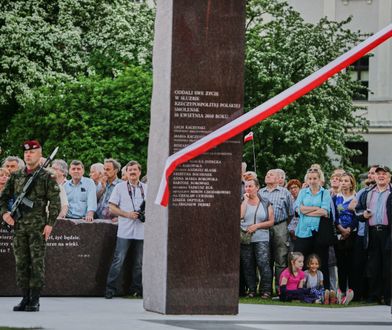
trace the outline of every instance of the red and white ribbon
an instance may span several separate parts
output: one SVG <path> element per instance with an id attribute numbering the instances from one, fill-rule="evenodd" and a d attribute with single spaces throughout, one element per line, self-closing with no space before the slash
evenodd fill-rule
<path id="1" fill-rule="evenodd" d="M 165 167 L 158 192 L 155 203 L 163 206 L 167 206 L 169 201 L 169 194 L 168 179 L 178 166 L 202 154 L 260 122 L 283 108 L 317 87 L 334 75 L 359 59 L 373 49 L 385 41 L 392 37 L 392 23 L 380 31 L 317 71 L 259 106 L 230 122 L 193 143 L 168 157 L 165 164 Z"/>

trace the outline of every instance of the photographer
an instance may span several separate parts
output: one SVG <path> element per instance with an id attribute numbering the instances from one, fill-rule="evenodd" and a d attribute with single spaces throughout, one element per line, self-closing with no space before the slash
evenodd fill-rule
<path id="1" fill-rule="evenodd" d="M 124 261 L 129 249 L 132 248 L 133 262 L 131 292 L 132 296 L 142 297 L 142 267 L 143 251 L 144 229 L 144 215 L 142 210 L 147 191 L 147 185 L 139 181 L 141 174 L 141 165 L 135 161 L 130 161 L 126 166 L 126 171 L 128 180 L 120 183 L 115 186 L 110 198 L 109 203 L 110 212 L 118 217 L 118 226 L 116 246 L 112 263 L 108 275 L 106 287 L 105 298 L 110 299 L 114 296 L 117 286 L 117 281 L 121 271 Z"/>

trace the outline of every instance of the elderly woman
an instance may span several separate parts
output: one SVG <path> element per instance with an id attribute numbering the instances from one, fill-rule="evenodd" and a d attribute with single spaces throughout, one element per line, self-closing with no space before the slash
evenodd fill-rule
<path id="1" fill-rule="evenodd" d="M 101 163 L 95 163 L 91 165 L 89 175 L 90 177 L 94 182 L 96 186 L 97 197 L 98 201 L 99 199 L 102 195 L 104 191 L 104 186 L 106 186 L 106 178 L 104 175 L 104 165 Z"/>
<path id="2" fill-rule="evenodd" d="M 256 279 L 256 264 L 259 270 L 261 279 L 260 292 L 262 298 L 266 299 L 271 297 L 272 277 L 272 271 L 270 267 L 269 229 L 274 223 L 274 216 L 271 204 L 265 199 L 260 197 L 257 192 L 260 186 L 257 179 L 252 179 L 245 182 L 245 190 L 244 199 L 241 205 L 241 230 L 251 235 L 251 241 L 247 244 L 241 242 L 240 255 L 246 284 L 249 289 L 248 297 L 255 297 L 257 288 Z"/>
<path id="3" fill-rule="evenodd" d="M 306 178 L 307 178 L 308 187 L 301 190 L 294 205 L 296 211 L 299 215 L 299 221 L 295 232 L 296 238 L 294 245 L 294 251 L 300 252 L 304 255 L 306 260 L 310 254 L 315 253 L 321 258 L 321 270 L 324 276 L 324 283 L 326 288 L 329 289 L 328 253 L 329 246 L 321 246 L 315 243 L 315 233 L 319 231 L 320 217 L 329 217 L 331 205 L 331 197 L 329 191 L 322 187 L 321 174 L 322 174 L 321 170 L 314 168 L 310 168 L 307 172 Z"/>
<path id="4" fill-rule="evenodd" d="M 0 192 L 4 189 L 5 185 L 8 180 L 10 176 L 10 172 L 5 168 L 0 168 Z"/>
<path id="5" fill-rule="evenodd" d="M 58 218 L 65 218 L 65 217 L 67 213 L 69 204 L 68 201 L 67 195 L 65 191 L 64 186 L 68 172 L 68 166 L 66 162 L 61 159 L 57 159 L 52 162 L 51 167 L 52 170 L 56 177 L 56 181 L 58 184 L 60 188 L 60 194 L 61 210 L 59 216 L 58 214 Z"/>
<path id="6" fill-rule="evenodd" d="M 292 253 L 294 250 L 294 241 L 296 240 L 295 231 L 298 224 L 299 218 L 299 217 L 298 213 L 294 210 L 294 215 L 289 224 L 288 225 L 289 235 L 290 233 L 289 242 L 289 249 Z M 287 185 L 287 188 L 292 196 L 293 202 L 295 202 L 298 196 L 300 190 L 302 186 L 302 183 L 297 179 L 290 179 Z"/>

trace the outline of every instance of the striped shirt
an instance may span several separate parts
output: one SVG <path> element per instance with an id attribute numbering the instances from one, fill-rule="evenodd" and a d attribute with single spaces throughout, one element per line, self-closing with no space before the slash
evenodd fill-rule
<path id="1" fill-rule="evenodd" d="M 274 223 L 277 224 L 293 217 L 294 213 L 293 205 L 293 201 L 290 193 L 285 187 L 278 186 L 270 190 L 266 187 L 259 190 L 261 196 L 269 200 L 272 205 L 274 212 Z"/>
<path id="2" fill-rule="evenodd" d="M 389 189 L 380 192 L 376 186 L 373 190 L 369 191 L 370 197 L 368 195 L 368 204 L 367 208 L 372 211 L 372 215 L 369 219 L 369 226 L 382 225 L 388 225 L 388 222 L 386 206 L 386 202 L 390 193 Z"/>

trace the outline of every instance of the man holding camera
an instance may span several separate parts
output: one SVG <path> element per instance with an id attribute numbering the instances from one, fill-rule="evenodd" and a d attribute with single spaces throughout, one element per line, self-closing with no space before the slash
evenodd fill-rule
<path id="1" fill-rule="evenodd" d="M 110 211 L 113 215 L 118 216 L 118 226 L 116 246 L 112 263 L 108 275 L 106 287 L 105 298 L 110 299 L 114 296 L 117 286 L 117 281 L 121 271 L 124 261 L 129 249 L 132 249 L 133 260 L 131 292 L 132 296 L 142 297 L 142 267 L 143 251 L 144 229 L 144 213 L 141 212 L 143 201 L 145 200 L 147 191 L 147 185 L 139 181 L 141 174 L 141 165 L 136 161 L 130 161 L 126 166 L 126 171 L 128 180 L 120 183 L 115 186 L 113 191 L 109 200 L 109 205 Z"/>

